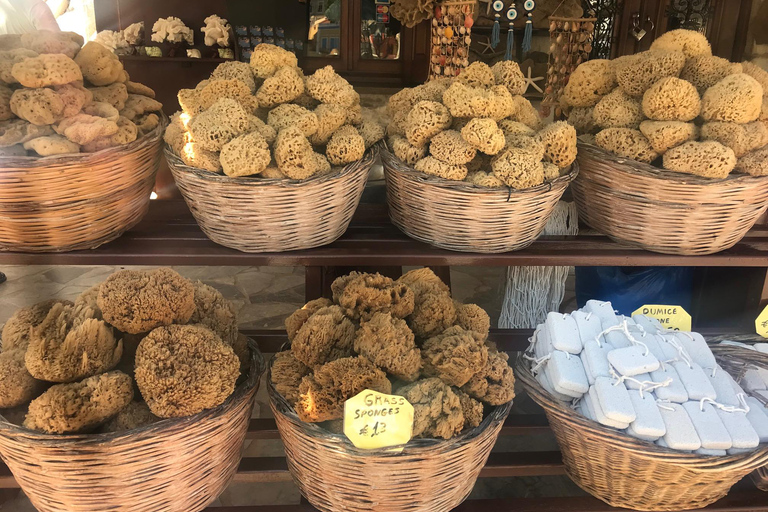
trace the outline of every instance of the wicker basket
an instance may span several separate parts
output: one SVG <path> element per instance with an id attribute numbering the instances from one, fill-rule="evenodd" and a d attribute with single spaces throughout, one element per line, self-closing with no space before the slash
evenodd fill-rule
<path id="1" fill-rule="evenodd" d="M 541 387 L 530 371 L 530 363 L 520 354 L 515 371 L 530 397 L 543 408 L 560 447 L 568 476 L 581 488 L 611 506 L 647 511 L 676 511 L 702 508 L 724 497 L 733 485 L 751 472 L 768 463 L 768 446 L 764 445 L 752 452 L 721 457 L 710 457 L 675 451 L 633 438 L 621 431 L 604 426 L 586 418 L 557 400 Z M 734 366 L 750 362 L 725 350 L 714 349 L 718 362 L 732 374 Z"/>
<path id="2" fill-rule="evenodd" d="M 472 490 L 479 474 L 485 464 L 511 408 L 511 403 L 494 408 L 478 427 L 450 440 L 411 440 L 400 454 L 358 450 L 342 435 L 336 435 L 314 424 L 302 422 L 295 411 L 275 389 L 271 381 L 271 369 L 267 376 L 270 403 L 285 450 L 290 473 L 302 493 L 313 506 L 322 512 L 448 512 L 464 501 Z"/>
<path id="3" fill-rule="evenodd" d="M 255 344 L 251 341 L 251 363 L 248 378 L 238 386 L 232 396 L 222 405 L 189 417 L 165 420 L 130 432 L 84 435 L 50 435 L 32 431 L 8 423 L 0 415 L 0 455 L 34 506 L 41 512 L 101 512 L 107 510 L 126 512 L 197 512 L 206 508 L 227 486 L 237 470 L 252 411 L 254 399 L 264 367 L 264 361 Z"/>
<path id="4" fill-rule="evenodd" d="M 390 218 L 397 227 L 410 237 L 440 248 L 463 252 L 500 253 L 522 249 L 530 245 L 542 232 L 554 208 L 571 182 L 578 173 L 578 167 L 575 163 L 569 173 L 549 183 L 524 190 L 482 188 L 465 182 L 456 182 L 426 175 L 410 168 L 386 149 L 381 152 L 387 185 L 387 195 Z"/>
<path id="5" fill-rule="evenodd" d="M 714 180 L 664 171 L 650 165 L 618 157 L 592 145 L 580 142 L 578 157 L 581 172 L 573 187 L 573 193 L 578 206 L 580 219 L 616 241 L 628 243 L 655 252 L 686 255 L 705 255 L 728 249 L 740 241 L 768 207 L 768 177 L 755 177 L 734 174 L 723 180 Z"/>
<path id="6" fill-rule="evenodd" d="M 339 173 L 314 177 L 304 181 L 283 180 L 241 177 L 234 178 L 187 166 L 166 144 L 165 155 L 178 186 L 193 215 L 204 233 L 215 243 L 248 253 L 279 252 L 312 248 L 332 243 L 346 231 L 363 193 L 369 172 L 377 156 L 377 148 L 370 149 L 363 159 L 347 166 Z"/>
<path id="7" fill-rule="evenodd" d="M 150 133 L 127 145 L 88 154 L 39 158 L 27 157 L 0 157 L 0 251 L 41 252 L 56 252 L 92 249 L 117 238 L 140 221 L 147 211 L 161 156 L 161 138 L 167 119 L 163 116 L 161 123 Z"/>

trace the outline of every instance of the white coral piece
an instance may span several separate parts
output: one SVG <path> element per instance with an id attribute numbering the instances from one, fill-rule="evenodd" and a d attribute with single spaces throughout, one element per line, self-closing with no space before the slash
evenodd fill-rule
<path id="1" fill-rule="evenodd" d="M 205 46 L 211 46 L 217 44 L 221 47 L 229 47 L 229 36 L 230 26 L 227 20 L 220 17 L 214 14 L 208 17 L 204 21 L 206 25 L 200 30 L 205 33 Z"/>
<path id="2" fill-rule="evenodd" d="M 187 42 L 189 44 L 193 44 L 194 36 L 193 30 L 188 27 L 177 17 L 159 18 L 153 26 L 153 33 L 151 37 L 152 41 L 159 43 L 166 41 L 173 43 Z"/>
<path id="3" fill-rule="evenodd" d="M 144 22 L 142 21 L 130 25 L 123 30 L 123 37 L 128 44 L 133 45 L 141 45 L 143 41 Z"/>
<path id="4" fill-rule="evenodd" d="M 116 49 L 128 47 L 129 43 L 125 39 L 122 32 L 109 30 L 103 30 L 97 34 L 93 40 L 108 48 L 114 52 Z"/>

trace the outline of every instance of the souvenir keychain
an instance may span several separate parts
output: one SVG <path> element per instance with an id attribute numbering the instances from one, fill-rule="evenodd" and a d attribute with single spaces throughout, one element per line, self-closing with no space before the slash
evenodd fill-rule
<path id="1" fill-rule="evenodd" d="M 514 25 L 515 21 L 518 17 L 518 13 L 515 2 L 513 2 L 507 11 L 506 16 L 508 20 L 509 24 L 509 28 L 507 36 L 507 40 L 506 51 L 504 59 L 509 61 L 514 59 Z"/>
<path id="2" fill-rule="evenodd" d="M 500 23 L 501 13 L 504 9 L 504 4 L 503 0 L 495 0 L 492 5 L 494 12 L 494 17 L 495 19 L 492 31 L 490 42 L 491 48 L 494 49 L 497 47 L 500 41 Z"/>

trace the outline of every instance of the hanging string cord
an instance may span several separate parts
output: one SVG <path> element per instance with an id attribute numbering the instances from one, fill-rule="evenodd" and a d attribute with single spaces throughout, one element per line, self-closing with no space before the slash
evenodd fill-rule
<path id="1" fill-rule="evenodd" d="M 629 330 L 626 318 L 621 324 L 622 330 L 625 335 L 633 345 L 637 345 L 642 346 L 645 350 L 643 355 L 647 357 L 650 352 L 649 347 L 644 343 L 638 340 L 633 336 Z M 645 337 L 645 331 L 641 331 L 643 332 L 643 337 Z"/>
<path id="2" fill-rule="evenodd" d="M 504 59 L 508 61 L 513 60 L 514 56 L 515 41 L 514 36 L 514 26 L 513 22 L 509 22 L 509 29 L 507 34 L 506 51 Z M 522 45 L 525 52 L 525 40 Z"/>
<path id="3" fill-rule="evenodd" d="M 668 400 L 657 399 L 656 402 L 658 407 L 665 410 L 673 412 L 675 411 L 675 408 L 670 404 L 672 403 Z"/>
<path id="4" fill-rule="evenodd" d="M 524 358 L 535 363 L 531 368 L 531 372 L 535 375 L 539 368 L 544 365 L 547 361 L 551 359 L 551 354 L 548 354 L 538 359 L 530 356 L 526 354 L 523 354 L 523 358 Z"/>
<path id="5" fill-rule="evenodd" d="M 499 21 L 500 17 L 499 14 L 496 14 L 494 24 L 492 30 L 490 43 L 492 48 L 495 49 L 498 45 L 500 41 L 500 26 Z"/>
<path id="6" fill-rule="evenodd" d="M 524 53 L 528 53 L 531 51 L 532 43 L 532 32 L 533 34 L 532 19 L 530 12 L 526 21 L 523 43 L 522 44 L 522 49 Z"/>
<path id="7" fill-rule="evenodd" d="M 684 348 L 676 339 L 672 338 L 664 338 L 664 341 L 668 343 L 674 347 L 678 352 L 683 362 L 687 364 L 689 368 L 692 368 L 692 360 L 690 356 Z M 677 332 L 676 330 L 671 332 Z"/>
<path id="8" fill-rule="evenodd" d="M 740 412 L 745 414 L 749 412 L 750 408 L 746 401 L 745 395 L 742 393 L 737 394 L 737 398 L 739 402 L 742 407 L 729 406 L 719 403 L 712 399 L 704 397 L 700 401 L 700 408 L 703 413 L 704 409 L 704 405 L 706 402 L 710 403 L 715 407 L 725 412 L 732 413 Z"/>
<path id="9" fill-rule="evenodd" d="M 627 381 L 633 382 L 640 386 L 638 390 L 641 398 L 643 397 L 645 392 L 651 392 L 657 389 L 671 385 L 673 381 L 673 378 L 668 378 L 662 382 L 644 381 L 627 376 L 621 375 L 617 372 L 613 366 L 609 364 L 609 370 L 611 377 L 615 380 L 612 386 L 617 386 Z"/>

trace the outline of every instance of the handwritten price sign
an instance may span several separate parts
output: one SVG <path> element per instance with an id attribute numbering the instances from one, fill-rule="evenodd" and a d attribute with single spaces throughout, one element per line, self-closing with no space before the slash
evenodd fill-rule
<path id="1" fill-rule="evenodd" d="M 644 305 L 632 313 L 632 316 L 638 315 L 642 315 L 655 318 L 667 329 L 690 332 L 692 329 L 692 319 L 690 315 L 686 310 L 679 306 L 673 305 Z"/>
<path id="2" fill-rule="evenodd" d="M 344 415 L 344 433 L 356 447 L 363 449 L 378 449 L 406 444 L 412 438 L 412 432 L 414 412 L 413 406 L 402 396 L 388 395 L 371 390 L 366 390 L 345 402 Z"/>

